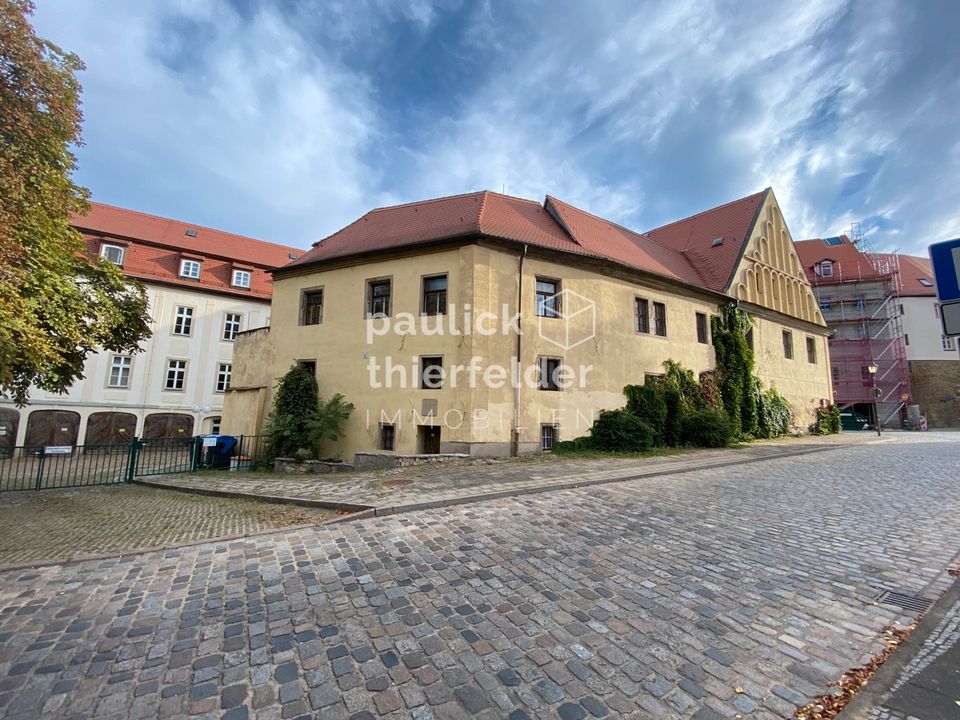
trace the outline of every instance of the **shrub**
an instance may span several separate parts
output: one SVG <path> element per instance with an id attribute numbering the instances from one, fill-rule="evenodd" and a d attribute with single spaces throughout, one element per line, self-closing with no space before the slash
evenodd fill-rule
<path id="1" fill-rule="evenodd" d="M 839 433 L 841 429 L 840 409 L 835 405 L 831 405 L 818 408 L 815 422 L 810 428 L 811 432 L 818 435 L 835 434 Z"/>
<path id="2" fill-rule="evenodd" d="M 589 437 L 584 436 L 567 441 L 560 441 L 555 443 L 552 449 L 552 452 L 559 455 L 570 454 L 593 449 Z"/>
<path id="3" fill-rule="evenodd" d="M 710 408 L 688 414 L 682 420 L 682 437 L 685 444 L 699 447 L 720 448 L 729 446 L 734 438 L 733 428 L 730 420 L 724 412 L 714 408 Z"/>
<path id="4" fill-rule="evenodd" d="M 763 438 L 774 438 L 788 433 L 792 412 L 790 405 L 775 389 L 771 388 L 765 392 L 758 392 L 757 397 L 757 436 Z"/>
<path id="5" fill-rule="evenodd" d="M 650 448 L 654 443 L 654 431 L 648 424 L 626 409 L 602 411 L 590 430 L 590 448 L 606 451 L 621 452 L 639 452 Z"/>
<path id="6" fill-rule="evenodd" d="M 294 365 L 278 383 L 273 410 L 268 420 L 265 431 L 269 439 L 270 459 L 277 457 L 317 458 L 322 441 L 336 440 L 342 432 L 343 426 L 353 409 L 353 405 L 345 401 L 340 394 L 335 395 L 328 401 L 321 403 L 314 374 L 302 366 Z"/>
<path id="7" fill-rule="evenodd" d="M 664 430 L 667 419 L 667 406 L 662 389 L 656 380 L 652 379 L 643 385 L 629 385 L 624 388 L 624 393 L 628 399 L 626 410 L 647 424 L 653 433 L 653 445 L 660 445 L 664 444 Z"/>

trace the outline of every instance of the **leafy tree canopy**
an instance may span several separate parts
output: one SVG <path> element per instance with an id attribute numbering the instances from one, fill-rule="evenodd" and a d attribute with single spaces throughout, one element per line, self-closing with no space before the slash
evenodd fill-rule
<path id="1" fill-rule="evenodd" d="M 0 392 L 25 404 L 31 385 L 53 392 L 65 392 L 82 374 L 87 355 L 102 348 L 117 352 L 137 352 L 140 341 L 150 336 L 144 287 L 124 277 L 115 265 L 89 254 L 81 236 L 70 224 L 70 213 L 83 214 L 87 209 L 87 191 L 73 183 L 71 176 L 77 162 L 71 149 L 81 144 L 80 86 L 74 74 L 83 69 L 80 59 L 36 35 L 27 18 L 35 11 L 31 0 L 0 0 Z"/>

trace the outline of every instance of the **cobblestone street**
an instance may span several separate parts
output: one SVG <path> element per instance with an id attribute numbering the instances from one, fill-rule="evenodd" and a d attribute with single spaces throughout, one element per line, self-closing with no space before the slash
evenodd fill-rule
<path id="1" fill-rule="evenodd" d="M 910 622 L 914 615 L 872 601 L 883 587 L 935 598 L 952 580 L 945 571 L 960 550 L 960 446 L 954 433 L 893 436 L 892 442 L 838 448 L 814 454 L 401 514 L 111 559 L 0 573 L 0 713 L 9 718 L 62 717 L 358 718 L 477 718 L 695 717 L 785 717 L 883 646 L 878 634 L 886 624 Z"/>

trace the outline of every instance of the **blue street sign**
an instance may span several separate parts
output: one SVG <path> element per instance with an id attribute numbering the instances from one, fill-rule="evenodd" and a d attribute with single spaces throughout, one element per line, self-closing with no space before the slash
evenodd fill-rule
<path id="1" fill-rule="evenodd" d="M 929 247 L 929 251 L 936 283 L 937 295 L 940 302 L 945 303 L 955 301 L 960 301 L 960 238 L 934 244 Z"/>

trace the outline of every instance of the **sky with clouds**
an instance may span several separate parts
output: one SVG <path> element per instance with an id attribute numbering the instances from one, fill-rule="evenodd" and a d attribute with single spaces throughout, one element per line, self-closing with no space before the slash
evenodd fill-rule
<path id="1" fill-rule="evenodd" d="M 954 0 L 868 0 L 600 2 L 310 0 L 37 0 L 37 32 L 83 58 L 85 134 L 77 180 L 92 190 L 93 199 L 304 248 L 377 206 L 485 189 L 541 200 L 547 193 L 640 231 L 773 186 L 795 239 L 839 234 L 857 220 L 876 248 L 924 254 L 928 243 L 960 236 L 960 57 L 956 49 L 960 4 Z"/>

